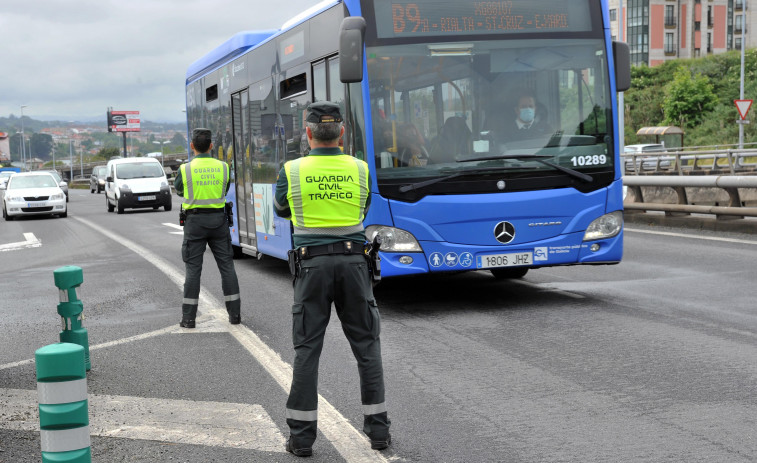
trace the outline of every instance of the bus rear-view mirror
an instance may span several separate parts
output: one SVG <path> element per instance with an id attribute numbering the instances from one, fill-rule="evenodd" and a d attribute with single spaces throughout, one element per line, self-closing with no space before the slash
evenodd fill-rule
<path id="1" fill-rule="evenodd" d="M 363 60 L 364 40 L 366 25 L 364 18 L 356 16 L 354 17 L 346 17 L 342 22 L 339 39 L 340 73 L 340 80 L 344 83 L 348 83 L 361 82 L 363 78 Z"/>

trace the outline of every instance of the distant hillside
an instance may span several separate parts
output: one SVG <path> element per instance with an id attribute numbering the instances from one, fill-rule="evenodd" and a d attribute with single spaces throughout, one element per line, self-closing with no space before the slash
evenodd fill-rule
<path id="1" fill-rule="evenodd" d="M 644 66 L 632 68 L 632 88 L 625 93 L 625 145 L 648 141 L 648 138 L 637 138 L 636 131 L 642 127 L 667 125 L 663 105 L 675 72 L 680 67 L 686 68 L 694 75 L 701 75 L 707 78 L 718 101 L 713 110 L 704 113 L 703 122 L 685 128 L 685 146 L 704 146 L 738 143 L 738 124 L 734 123 L 740 116 L 733 101 L 740 97 L 740 51 L 733 51 L 728 53 L 708 56 L 704 58 L 669 61 L 661 65 L 651 68 Z M 745 50 L 745 88 L 744 99 L 757 99 L 757 49 Z M 753 105 L 747 118 L 753 122 L 745 127 L 745 143 L 757 142 L 757 109 Z"/>
<path id="2" fill-rule="evenodd" d="M 24 116 L 23 124 L 25 132 L 36 133 L 46 128 L 61 127 L 65 127 L 75 125 L 80 125 L 93 126 L 100 125 L 96 122 L 43 121 Z M 141 128 L 146 131 L 167 131 L 186 132 L 186 123 L 172 123 L 152 122 L 143 120 L 141 123 Z M 10 117 L 0 117 L 0 130 L 12 134 L 21 130 L 21 119 L 15 115 Z M 103 130 L 107 128 L 104 114 L 101 125 Z"/>

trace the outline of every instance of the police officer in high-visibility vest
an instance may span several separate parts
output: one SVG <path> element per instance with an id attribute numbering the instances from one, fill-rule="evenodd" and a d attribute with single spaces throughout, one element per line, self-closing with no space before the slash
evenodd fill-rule
<path id="1" fill-rule="evenodd" d="M 194 155 L 191 161 L 180 166 L 174 185 L 178 195 L 184 197 L 182 208 L 186 215 L 184 223 L 184 237 L 182 245 L 182 256 L 186 270 L 180 327 L 195 328 L 195 319 L 198 307 L 203 256 L 207 245 L 211 249 L 221 275 L 225 303 L 230 324 L 239 324 L 241 320 L 240 309 L 241 305 L 238 281 L 233 262 L 233 252 L 225 206 L 225 197 L 230 185 L 229 167 L 226 163 L 211 157 L 209 153 L 213 146 L 211 142 L 211 130 L 203 128 L 193 129 L 191 145 Z"/>
<path id="2" fill-rule="evenodd" d="M 309 105 L 306 120 L 306 132 L 311 151 L 307 156 L 286 163 L 279 173 L 275 197 L 276 214 L 292 221 L 295 250 L 290 253 L 290 266 L 295 259 L 293 319 L 293 341 L 295 352 L 292 384 L 286 407 L 286 419 L 291 432 L 285 449 L 298 456 L 310 456 L 316 438 L 318 397 L 317 388 L 319 360 L 333 302 L 344 332 L 356 357 L 360 378 L 365 432 L 371 440 L 371 448 L 381 450 L 387 448 L 391 442 L 385 397 L 380 341 L 380 315 L 372 292 L 372 284 L 364 251 L 366 238 L 362 221 L 370 203 L 368 165 L 363 161 L 342 153 L 338 143 L 344 133 L 339 105 L 323 101 Z"/>

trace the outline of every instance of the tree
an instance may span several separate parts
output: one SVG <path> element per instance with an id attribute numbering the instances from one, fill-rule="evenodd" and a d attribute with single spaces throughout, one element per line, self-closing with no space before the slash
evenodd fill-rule
<path id="1" fill-rule="evenodd" d="M 30 152 L 32 157 L 43 159 L 51 159 L 51 155 L 53 148 L 53 140 L 52 135 L 40 133 L 32 133 L 30 140 Z"/>
<path id="2" fill-rule="evenodd" d="M 172 138 L 171 140 L 171 144 L 177 146 L 186 148 L 187 144 L 185 137 L 180 133 L 176 132 Z"/>
<path id="3" fill-rule="evenodd" d="M 666 86 L 663 104 L 663 109 L 665 116 L 665 123 L 682 127 L 696 127 L 718 103 L 718 99 L 713 90 L 713 86 L 708 77 L 698 73 L 693 76 L 689 69 L 681 67 L 675 72 L 673 81 Z"/>
<path id="4" fill-rule="evenodd" d="M 108 148 L 104 148 L 98 151 L 100 152 L 96 155 L 105 160 L 109 160 L 113 157 L 120 156 L 121 154 L 121 150 L 117 148 L 109 147 Z"/>

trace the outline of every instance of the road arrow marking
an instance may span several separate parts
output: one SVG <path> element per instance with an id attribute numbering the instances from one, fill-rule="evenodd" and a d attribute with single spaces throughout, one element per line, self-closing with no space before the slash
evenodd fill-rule
<path id="1" fill-rule="evenodd" d="M 43 243 L 32 233 L 24 233 L 25 241 L 0 245 L 0 252 L 10 251 L 27 248 L 36 247 L 40 247 Z"/>

